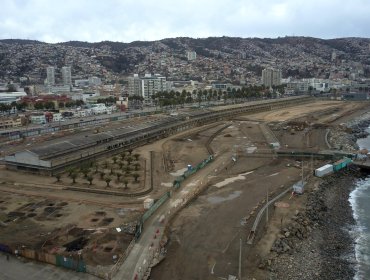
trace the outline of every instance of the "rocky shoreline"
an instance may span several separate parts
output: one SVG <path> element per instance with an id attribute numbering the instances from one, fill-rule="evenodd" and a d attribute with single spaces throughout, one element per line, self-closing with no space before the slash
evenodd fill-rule
<path id="1" fill-rule="evenodd" d="M 352 210 L 348 201 L 349 195 L 354 187 L 354 181 L 362 174 L 357 170 L 345 170 L 325 178 L 321 184 L 309 193 L 306 206 L 305 211 L 296 213 L 292 219 L 294 222 L 282 230 L 278 238 L 275 242 L 271 250 L 271 254 L 264 260 L 260 263 L 260 268 L 268 270 L 270 275 L 269 279 L 293 279 L 307 280 L 316 279 L 334 280 L 343 279 L 353 279 L 355 272 L 355 268 L 356 262 L 355 258 L 354 243 L 349 230 L 355 223 L 352 214 Z"/>
<path id="2" fill-rule="evenodd" d="M 261 262 L 259 268 L 269 271 L 269 279 L 279 280 L 287 279 L 292 280 L 296 279 L 303 280 L 319 279 L 332 280 L 344 279 L 352 280 L 356 273 L 355 241 L 351 235 L 350 230 L 355 224 L 352 209 L 348 200 L 351 192 L 355 187 L 355 181 L 364 176 L 357 168 L 350 168 L 324 178 L 320 185 L 308 193 L 306 206 L 304 212 L 296 212 L 292 219 L 292 223 L 281 230 L 280 234 L 272 246 L 270 255 Z M 345 127 L 341 127 L 331 131 L 329 138 L 334 148 L 350 151 L 358 150 L 357 139 L 367 137 L 368 133 L 364 130 L 370 126 L 370 112 L 361 117 L 348 123 Z"/>

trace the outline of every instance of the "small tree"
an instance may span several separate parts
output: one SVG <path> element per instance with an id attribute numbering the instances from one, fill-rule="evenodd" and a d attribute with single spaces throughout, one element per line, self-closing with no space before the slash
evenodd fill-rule
<path id="1" fill-rule="evenodd" d="M 126 156 L 126 154 L 127 153 L 123 152 L 120 154 L 121 160 L 124 160 Z"/>
<path id="2" fill-rule="evenodd" d="M 55 177 L 57 180 L 57 182 L 60 182 L 61 176 L 61 174 L 56 174 Z"/>
<path id="3" fill-rule="evenodd" d="M 91 186 L 94 179 L 93 176 L 89 175 L 90 176 L 86 176 L 88 177 L 86 178 L 89 183 L 90 187 Z"/>
<path id="4" fill-rule="evenodd" d="M 133 150 L 134 149 L 129 149 L 128 151 L 130 155 L 132 154 Z"/>
<path id="5" fill-rule="evenodd" d="M 123 183 L 125 187 L 126 190 L 128 187 L 128 180 L 125 179 L 123 182 Z"/>
<path id="6" fill-rule="evenodd" d="M 138 170 L 140 166 L 140 164 L 139 163 L 135 163 L 134 166 L 135 167 L 135 171 L 139 171 Z"/>
<path id="7" fill-rule="evenodd" d="M 133 160 L 132 157 L 128 157 L 126 160 L 128 164 L 129 166 L 132 161 Z"/>
<path id="8" fill-rule="evenodd" d="M 94 163 L 95 173 L 98 173 L 99 166 L 98 163 Z"/>
<path id="9" fill-rule="evenodd" d="M 114 174 L 113 169 L 112 167 L 110 170 L 110 175 L 113 175 Z"/>
<path id="10" fill-rule="evenodd" d="M 106 182 L 107 186 L 108 189 L 110 187 L 109 183 L 111 182 L 111 178 L 110 177 L 106 177 L 104 181 Z"/>
<path id="11" fill-rule="evenodd" d="M 106 161 L 105 160 L 103 164 L 104 168 L 108 168 L 108 162 Z"/>
<path id="12" fill-rule="evenodd" d="M 138 182 L 139 174 L 135 173 L 133 174 L 132 175 L 134 179 L 136 184 Z"/>
<path id="13" fill-rule="evenodd" d="M 136 161 L 138 161 L 138 160 L 140 156 L 140 155 L 136 153 L 136 154 L 133 155 Z"/>
<path id="14" fill-rule="evenodd" d="M 68 167 L 66 170 L 68 174 L 68 176 L 71 176 L 72 173 L 75 172 L 75 168 L 73 167 Z"/>
<path id="15" fill-rule="evenodd" d="M 105 172 L 103 171 L 101 172 L 100 173 L 100 179 L 103 179 L 105 175 Z"/>
<path id="16" fill-rule="evenodd" d="M 72 172 L 74 173 L 71 173 L 70 177 L 72 178 L 73 182 L 74 185 L 76 182 L 76 177 L 77 179 L 78 175 L 76 172 Z"/>
<path id="17" fill-rule="evenodd" d="M 122 168 L 124 165 L 125 164 L 121 161 L 119 161 L 118 164 L 120 169 L 122 169 Z"/>
<path id="18" fill-rule="evenodd" d="M 118 156 L 115 156 L 111 159 L 113 159 L 114 165 L 116 163 L 118 158 L 116 157 Z"/>
<path id="19" fill-rule="evenodd" d="M 118 172 L 116 173 L 117 181 L 119 181 L 121 176 L 122 176 L 122 173 Z"/>
<path id="20" fill-rule="evenodd" d="M 87 178 L 89 171 L 89 169 L 88 168 L 85 168 L 81 169 L 82 174 L 83 172 L 84 178 Z"/>
<path id="21" fill-rule="evenodd" d="M 127 166 L 125 169 L 125 173 L 130 174 L 131 173 L 131 169 L 130 166 Z"/>

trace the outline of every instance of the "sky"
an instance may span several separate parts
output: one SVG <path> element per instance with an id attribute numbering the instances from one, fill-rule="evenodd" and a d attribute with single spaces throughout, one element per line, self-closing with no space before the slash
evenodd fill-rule
<path id="1" fill-rule="evenodd" d="M 0 18 L 0 39 L 31 39 L 51 43 L 75 40 L 93 42 L 98 42 L 106 40 L 123 42 L 160 40 L 165 38 L 180 37 L 187 37 L 200 38 L 215 36 L 274 38 L 288 36 L 308 36 L 321 38 L 358 37 L 370 38 L 370 0 L 232 0 L 92 0 L 0 0 L 1 13 Z"/>

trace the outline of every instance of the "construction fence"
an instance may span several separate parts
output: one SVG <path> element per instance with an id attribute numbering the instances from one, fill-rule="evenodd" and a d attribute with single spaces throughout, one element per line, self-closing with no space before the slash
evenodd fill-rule
<path id="1" fill-rule="evenodd" d="M 84 261 L 79 257 L 73 258 L 55 254 L 51 254 L 30 249 L 26 248 L 12 248 L 4 244 L 0 244 L 0 251 L 10 254 L 13 254 L 17 256 L 21 256 L 28 259 L 32 259 L 37 261 L 51 264 L 59 267 L 63 267 L 69 269 L 79 272 L 86 272 L 86 265 Z"/>

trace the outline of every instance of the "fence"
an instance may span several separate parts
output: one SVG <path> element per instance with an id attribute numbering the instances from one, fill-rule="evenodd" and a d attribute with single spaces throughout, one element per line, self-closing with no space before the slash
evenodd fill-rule
<path id="1" fill-rule="evenodd" d="M 213 160 L 213 155 L 210 155 L 207 159 L 203 160 L 203 161 L 193 168 L 184 172 L 184 174 L 176 178 L 174 182 L 173 183 L 173 187 L 177 188 L 176 189 L 180 188 L 181 184 L 182 180 L 183 181 L 191 175 L 195 173 L 206 166 L 207 164 Z"/>
<path id="2" fill-rule="evenodd" d="M 54 254 L 51 254 L 26 248 L 12 248 L 9 246 L 4 244 L 0 244 L 0 251 L 7 253 L 12 254 L 18 255 L 28 259 L 32 259 L 41 262 L 47 263 L 61 267 L 62 267 L 80 272 L 86 272 L 86 265 L 83 260 L 79 258 L 77 259 L 72 258 Z"/>
<path id="3" fill-rule="evenodd" d="M 143 225 L 146 220 L 165 202 L 169 199 L 170 195 L 170 192 L 167 192 L 161 197 L 144 213 L 139 222 L 137 226 L 135 234 L 135 238 L 136 240 L 140 238 L 143 229 Z"/>

